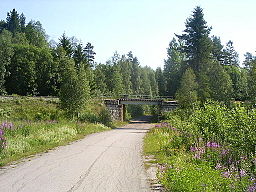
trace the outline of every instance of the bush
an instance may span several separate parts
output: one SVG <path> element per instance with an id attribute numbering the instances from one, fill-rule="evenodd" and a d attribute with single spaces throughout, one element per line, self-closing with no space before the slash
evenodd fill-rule
<path id="1" fill-rule="evenodd" d="M 220 103 L 210 101 L 201 107 L 198 107 L 189 113 L 185 110 L 179 109 L 166 114 L 167 122 L 156 126 L 156 128 L 150 132 L 148 137 L 146 137 L 145 142 L 152 146 L 157 145 L 154 152 L 160 163 L 166 163 L 165 168 L 161 174 L 161 180 L 165 187 L 171 191 L 246 191 L 254 187 L 255 177 L 255 166 L 256 126 L 256 110 L 247 108 L 235 103 L 232 109 Z M 147 149 L 152 152 L 150 148 Z"/>

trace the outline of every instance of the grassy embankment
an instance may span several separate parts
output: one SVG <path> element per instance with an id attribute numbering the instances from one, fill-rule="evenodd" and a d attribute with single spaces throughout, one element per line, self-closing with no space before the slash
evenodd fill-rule
<path id="1" fill-rule="evenodd" d="M 177 192 L 186 191 L 207 191 L 211 192 L 218 191 L 247 191 L 252 192 L 256 190 L 255 166 L 256 162 L 255 149 L 256 143 L 256 110 L 238 106 L 231 109 L 219 104 L 213 103 L 209 103 L 195 110 L 188 115 L 184 110 L 178 110 L 167 114 L 165 122 L 159 124 L 147 134 L 144 140 L 144 149 L 145 155 L 154 155 L 157 164 L 159 169 L 158 178 L 167 191 Z"/>
<path id="2" fill-rule="evenodd" d="M 3 166 L 11 162 L 40 152 L 44 152 L 57 146 L 68 144 L 69 142 L 80 139 L 89 134 L 103 131 L 110 130 L 110 126 L 120 125 L 120 123 L 114 124 L 111 123 L 108 116 L 101 105 L 96 102 L 91 103 L 79 120 L 73 121 L 66 118 L 64 112 L 58 108 L 58 100 L 56 99 L 35 98 L 23 97 L 14 97 L 12 98 L 1 98 L 0 101 L 0 166 Z"/>

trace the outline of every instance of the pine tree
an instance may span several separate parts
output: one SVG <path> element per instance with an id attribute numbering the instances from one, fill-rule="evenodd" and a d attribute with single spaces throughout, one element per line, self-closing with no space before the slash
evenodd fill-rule
<path id="1" fill-rule="evenodd" d="M 86 48 L 85 46 L 84 50 L 88 63 L 91 65 L 89 66 L 93 66 L 96 53 L 93 51 L 94 46 L 92 46 L 92 44 L 88 42 L 86 45 Z"/>
<path id="2" fill-rule="evenodd" d="M 232 66 L 237 66 L 238 68 L 239 64 L 239 59 L 238 54 L 235 50 L 233 44 L 232 40 L 231 42 L 230 40 L 226 45 L 225 49 L 224 50 L 224 63 L 222 64 Z"/>

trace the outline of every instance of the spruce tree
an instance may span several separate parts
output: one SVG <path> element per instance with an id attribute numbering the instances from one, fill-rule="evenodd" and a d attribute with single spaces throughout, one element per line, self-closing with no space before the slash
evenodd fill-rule
<path id="1" fill-rule="evenodd" d="M 203 9 L 199 7 L 196 7 L 191 17 L 187 19 L 186 24 L 185 23 L 186 29 L 184 30 L 184 34 L 178 36 L 184 43 L 183 50 L 186 54 L 188 61 L 189 67 L 190 67 L 194 70 L 195 74 L 199 73 L 200 72 L 206 68 L 208 68 L 209 60 L 211 57 L 212 48 L 212 44 L 211 40 L 209 36 L 211 29 L 212 28 L 208 27 L 206 22 L 204 19 Z"/>
<path id="2" fill-rule="evenodd" d="M 65 51 L 67 56 L 71 57 L 73 53 L 73 49 L 72 44 L 70 38 L 67 37 L 65 33 L 64 32 L 60 38 L 59 37 L 59 42 L 58 47 L 62 47 L 64 51 Z"/>
<path id="3" fill-rule="evenodd" d="M 13 10 L 7 13 L 6 23 L 7 25 L 7 30 L 8 30 L 14 34 L 18 32 L 20 32 L 21 27 L 20 24 L 20 17 L 18 13 L 14 8 Z"/>
<path id="4" fill-rule="evenodd" d="M 187 60 L 186 62 L 188 66 L 192 68 L 196 76 L 196 79 L 198 83 L 198 95 L 201 101 L 205 101 L 206 99 L 210 97 L 210 92 L 209 71 L 213 60 L 212 53 L 213 48 L 211 40 L 209 36 L 211 29 L 212 28 L 208 27 L 206 22 L 204 19 L 203 9 L 199 7 L 196 7 L 191 17 L 187 19 L 186 24 L 186 28 L 183 34 L 178 36 L 184 43 L 184 45 L 182 48 L 184 53 L 186 53 Z"/>

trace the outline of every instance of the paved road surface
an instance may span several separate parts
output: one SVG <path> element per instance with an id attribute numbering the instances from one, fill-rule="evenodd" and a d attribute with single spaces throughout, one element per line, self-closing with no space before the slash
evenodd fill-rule
<path id="1" fill-rule="evenodd" d="M 125 127 L 105 132 L 90 135 L 83 139 L 70 145 L 64 146 L 26 161 L 15 166 L 10 166 L 0 169 L 0 192 L 71 192 L 75 191 L 80 192 L 146 192 L 150 190 L 141 156 L 142 148 L 142 140 L 145 133 L 152 125 L 140 120 L 133 122 Z"/>

